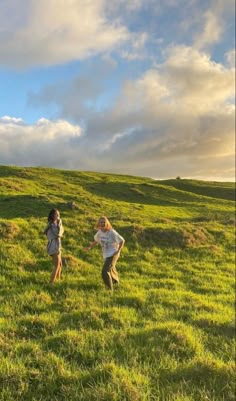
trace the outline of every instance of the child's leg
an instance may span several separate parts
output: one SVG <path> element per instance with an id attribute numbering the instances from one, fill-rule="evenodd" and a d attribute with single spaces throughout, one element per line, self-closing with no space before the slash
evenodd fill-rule
<path id="1" fill-rule="evenodd" d="M 61 278 L 62 266 L 62 260 L 61 255 L 62 254 L 58 255 L 60 259 L 60 263 L 56 278 L 56 279 L 60 279 Z"/>
<path id="2" fill-rule="evenodd" d="M 116 267 L 117 260 L 118 260 L 120 255 L 119 254 L 115 256 L 114 256 L 112 260 L 110 271 L 110 274 L 112 278 L 113 284 L 119 284 L 119 277 Z"/>
<path id="3" fill-rule="evenodd" d="M 60 269 L 61 263 L 60 254 L 56 254 L 52 255 L 54 267 L 52 274 L 51 273 L 50 283 L 54 283 L 57 277 L 58 273 Z"/>
<path id="4" fill-rule="evenodd" d="M 112 265 L 112 261 L 113 257 L 109 257 L 105 259 L 102 270 L 102 278 L 104 282 L 104 283 L 112 292 L 113 288 L 113 284 L 112 279 L 110 272 L 111 267 Z"/>

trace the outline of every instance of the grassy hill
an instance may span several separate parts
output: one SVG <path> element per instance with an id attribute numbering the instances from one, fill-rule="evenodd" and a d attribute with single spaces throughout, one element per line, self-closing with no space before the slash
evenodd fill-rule
<path id="1" fill-rule="evenodd" d="M 0 401 L 230 401 L 234 400 L 234 265 L 234 185 L 230 183 L 219 183 L 188 180 L 174 180 L 158 181 L 139 177 L 37 168 L 2 167 L 0 174 Z M 98 247 L 86 254 L 81 250 L 93 239 L 96 220 L 103 214 L 107 215 L 118 232 L 125 237 L 126 243 L 117 266 L 122 284 L 111 295 L 104 287 L 101 278 L 102 256 Z M 59 208 L 64 225 L 63 254 L 68 263 L 63 267 L 63 279 L 52 287 L 48 284 L 53 264 L 45 252 L 46 238 L 42 233 L 51 207 Z M 75 202 L 76 208 L 72 211 L 68 202 Z"/>

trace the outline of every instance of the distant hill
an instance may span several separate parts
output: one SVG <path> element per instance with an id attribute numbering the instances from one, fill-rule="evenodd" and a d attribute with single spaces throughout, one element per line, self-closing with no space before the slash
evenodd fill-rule
<path id="1" fill-rule="evenodd" d="M 231 182 L 214 182 L 194 180 L 184 179 L 172 179 L 168 180 L 163 180 L 162 183 L 166 185 L 172 186 L 180 190 L 191 192 L 201 195 L 217 198 L 232 200 L 235 200 L 235 184 Z"/>

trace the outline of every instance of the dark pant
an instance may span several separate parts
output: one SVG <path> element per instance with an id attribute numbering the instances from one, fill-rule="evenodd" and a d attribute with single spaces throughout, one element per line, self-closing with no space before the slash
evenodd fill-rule
<path id="1" fill-rule="evenodd" d="M 113 290 L 113 283 L 119 283 L 119 280 L 118 273 L 115 266 L 118 259 L 120 255 L 119 254 L 114 256 L 108 257 L 104 260 L 104 262 L 102 270 L 102 278 L 106 286 L 111 290 Z"/>

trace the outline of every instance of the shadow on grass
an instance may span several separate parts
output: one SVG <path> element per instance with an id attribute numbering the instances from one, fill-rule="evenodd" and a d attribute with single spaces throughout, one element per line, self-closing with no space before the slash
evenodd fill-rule
<path id="1" fill-rule="evenodd" d="M 71 329 L 75 329 L 80 330 L 85 328 L 89 329 L 98 330 L 102 330 L 104 327 L 103 321 L 98 313 L 88 310 L 89 311 L 84 310 L 86 311 L 81 311 L 69 313 L 66 313 L 60 318 L 59 323 L 60 328 L 66 329 L 70 328 Z"/>
<path id="2" fill-rule="evenodd" d="M 200 399 L 200 393 L 204 391 L 205 395 L 204 399 L 213 400 L 226 400 L 231 401 L 235 400 L 235 387 L 234 368 L 234 364 L 226 364 L 213 360 L 208 359 L 204 360 L 199 358 L 184 366 L 180 366 L 174 371 L 167 373 L 163 372 L 161 379 L 163 382 L 163 386 L 166 381 L 178 387 L 181 383 L 185 383 L 185 389 L 191 393 L 193 388 L 195 388 L 195 399 Z"/>
<path id="3" fill-rule="evenodd" d="M 230 339 L 234 339 L 235 337 L 235 326 L 232 321 L 232 323 L 221 322 L 217 322 L 207 318 L 201 318 L 191 323 L 193 324 L 199 328 L 202 329 L 207 332 L 212 336 L 221 336 L 226 337 Z"/>
<path id="4" fill-rule="evenodd" d="M 121 182 L 110 182 L 106 180 L 103 182 L 84 185 L 85 189 L 91 193 L 97 196 L 105 197 L 109 199 L 131 203 L 165 206 L 175 206 L 179 204 L 183 205 L 183 201 L 187 205 L 189 204 L 185 202 L 201 203 L 206 201 L 201 199 L 201 198 L 194 194 L 178 191 L 174 189 L 169 188 L 168 186 L 164 187 L 163 185 L 160 186 L 153 184 L 146 183 L 136 184 Z"/>
<path id="5" fill-rule="evenodd" d="M 149 359 L 155 361 L 160 360 L 166 356 L 178 359 L 180 361 L 185 361 L 190 360 L 197 354 L 200 347 L 201 347 L 195 340 L 191 332 L 189 334 L 187 330 L 181 330 L 181 328 L 163 324 L 163 325 L 154 329 L 141 329 L 137 332 L 128 334 L 119 338 L 118 334 L 115 341 L 116 345 L 114 351 L 114 356 L 123 362 L 127 357 L 127 349 L 135 349 L 140 362 L 145 361 L 146 356 L 148 355 Z"/>
<path id="6" fill-rule="evenodd" d="M 64 333 L 58 335 L 54 335 L 45 339 L 45 341 L 43 345 L 46 352 L 50 351 L 58 354 L 64 357 L 66 361 L 76 363 L 76 365 L 81 365 L 84 367 L 90 368 L 94 366 L 98 361 L 98 355 L 89 348 L 87 350 L 83 350 L 83 348 L 81 345 L 81 338 L 78 331 L 78 335 L 71 335 Z"/>
<path id="7" fill-rule="evenodd" d="M 191 192 L 200 195 L 235 201 L 235 190 L 233 182 L 229 183 L 225 182 L 226 183 L 211 182 L 207 182 L 194 180 L 179 179 L 181 180 L 163 180 L 162 182 L 164 185 L 173 187 L 179 190 Z"/>
<path id="8" fill-rule="evenodd" d="M 50 259 L 46 260 L 42 260 L 38 263 L 33 264 L 31 263 L 25 264 L 24 266 L 24 270 L 30 273 L 36 273 L 41 271 L 46 272 L 51 272 L 53 268 L 52 260 Z"/>
<path id="9" fill-rule="evenodd" d="M 16 328 L 16 333 L 19 338 L 30 339 L 36 339 L 43 338 L 53 333 L 55 326 L 54 322 L 50 320 L 44 320 L 39 316 L 36 314 L 28 317 L 22 318 L 18 323 L 17 330 Z"/>
<path id="10" fill-rule="evenodd" d="M 0 195 L 0 218 L 11 219 L 17 218 L 34 217 L 43 217 L 47 216 L 48 212 L 54 205 L 50 205 L 50 203 L 44 197 L 29 195 L 25 195 L 7 196 Z"/>
<path id="11" fill-rule="evenodd" d="M 57 208 L 61 211 L 66 212 L 72 212 L 68 206 L 68 202 L 72 197 L 63 194 L 63 201 L 55 202 L 51 202 L 50 198 L 45 195 L 37 195 L 39 196 L 32 195 L 22 195 L 0 195 L 0 218 L 6 219 L 23 218 L 28 218 L 33 217 L 38 218 L 47 217 L 47 216 L 51 208 Z M 60 190 L 58 190 L 58 195 L 62 196 L 61 195 Z"/>
<path id="12" fill-rule="evenodd" d="M 137 296 L 125 296 L 121 297 L 116 297 L 115 299 L 115 303 L 119 305 L 125 306 L 130 308 L 134 308 L 138 310 L 142 308 L 145 304 L 145 300 L 141 297 Z"/>

